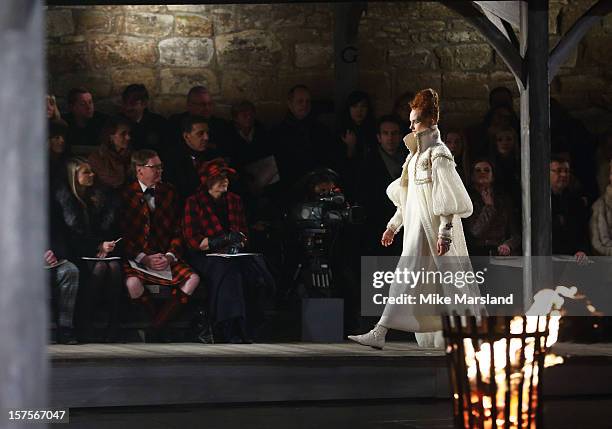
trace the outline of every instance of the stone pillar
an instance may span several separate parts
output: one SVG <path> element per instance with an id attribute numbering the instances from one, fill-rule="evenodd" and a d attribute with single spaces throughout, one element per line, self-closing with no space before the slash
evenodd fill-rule
<path id="1" fill-rule="evenodd" d="M 0 155 L 0 340 L 0 410 L 11 408 L 29 409 L 45 407 L 47 403 L 47 366 L 46 350 L 48 318 L 47 301 L 48 290 L 42 258 L 47 237 L 47 180 L 46 167 L 45 70 L 43 3 L 39 0 L 3 0 L 0 5 L 0 85 L 2 92 L 0 99 Z M 25 424 L 9 424 L 6 414 L 0 417 L 0 428 L 32 427 Z"/>

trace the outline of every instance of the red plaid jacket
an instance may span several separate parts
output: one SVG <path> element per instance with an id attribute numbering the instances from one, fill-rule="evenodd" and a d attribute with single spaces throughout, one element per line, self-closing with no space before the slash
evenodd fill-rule
<path id="1" fill-rule="evenodd" d="M 205 237 L 210 238 L 224 232 L 223 228 L 217 216 L 214 212 L 210 196 L 207 192 L 200 190 L 186 200 L 183 222 L 183 236 L 188 246 L 195 250 L 200 250 L 200 244 Z M 246 235 L 248 231 L 246 220 L 240 197 L 232 192 L 228 192 L 226 196 L 229 225 L 230 231 L 239 231 Z"/>
<path id="2" fill-rule="evenodd" d="M 160 183 L 155 186 L 155 209 L 152 213 L 144 198 L 139 182 L 135 181 L 127 186 L 122 193 L 122 206 L 120 222 L 126 257 L 132 259 L 142 252 L 146 254 L 171 252 L 178 258 L 181 253 L 182 241 L 180 233 L 179 214 L 177 207 L 177 196 L 171 184 Z"/>

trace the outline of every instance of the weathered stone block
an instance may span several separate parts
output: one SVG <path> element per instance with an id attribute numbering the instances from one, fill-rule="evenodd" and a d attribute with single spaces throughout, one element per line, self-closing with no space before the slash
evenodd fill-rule
<path id="1" fill-rule="evenodd" d="M 603 28 L 606 33 L 612 33 L 612 14 L 610 14 L 603 18 L 602 24 Z"/>
<path id="2" fill-rule="evenodd" d="M 409 91 L 416 92 L 425 88 L 432 88 L 441 94 L 442 84 L 442 79 L 441 72 L 417 72 L 411 71 L 407 72 L 400 69 L 397 73 L 394 94 L 398 95 L 404 92 Z"/>
<path id="3" fill-rule="evenodd" d="M 86 10 L 75 11 L 76 33 L 108 33 L 111 29 L 111 15 L 107 13 L 99 13 Z"/>
<path id="4" fill-rule="evenodd" d="M 409 2 L 369 2 L 368 7 L 367 16 L 372 19 L 381 19 L 387 21 L 393 20 L 399 17 L 403 19 L 415 18 L 419 16 L 419 9 L 417 3 Z"/>
<path id="5" fill-rule="evenodd" d="M 410 33 L 410 41 L 413 45 L 415 43 L 430 44 L 436 44 L 444 42 L 446 39 L 445 33 L 441 32 L 420 32 L 416 33 Z"/>
<path id="6" fill-rule="evenodd" d="M 74 33 L 74 26 L 72 12 L 70 9 L 51 9 L 47 11 L 46 18 L 46 33 L 47 37 L 58 37 L 68 35 Z"/>
<path id="7" fill-rule="evenodd" d="M 240 29 L 301 28 L 305 27 L 306 18 L 309 14 L 314 13 L 314 5 L 305 4 L 297 5 L 283 4 L 265 5 L 241 5 L 235 10 L 237 23 Z"/>
<path id="8" fill-rule="evenodd" d="M 155 40 L 124 36 L 96 37 L 89 42 L 89 47 L 92 58 L 92 64 L 95 68 L 118 67 L 133 65 L 151 65 L 157 62 L 157 52 Z"/>
<path id="9" fill-rule="evenodd" d="M 141 36 L 164 37 L 170 34 L 173 28 L 174 18 L 172 15 L 153 14 L 146 14 L 128 14 L 126 18 L 126 33 L 132 35 Z"/>
<path id="10" fill-rule="evenodd" d="M 158 13 L 166 11 L 166 6 L 162 5 L 128 5 L 124 6 L 120 6 L 123 11 L 137 13 Z"/>
<path id="11" fill-rule="evenodd" d="M 597 76 L 579 74 L 581 75 L 565 76 L 560 76 L 559 78 L 561 89 L 563 93 L 582 93 L 590 91 L 598 91 L 606 89 L 609 86 L 604 78 Z"/>
<path id="12" fill-rule="evenodd" d="M 242 32 L 219 36 L 215 37 L 215 44 L 217 51 L 217 58 L 220 65 L 241 64 L 251 66 L 275 66 L 281 57 L 281 45 L 274 34 L 258 30 L 248 30 Z"/>
<path id="13" fill-rule="evenodd" d="M 552 4 L 552 2 L 549 6 L 548 24 L 549 28 L 549 34 L 557 34 L 559 30 L 558 23 L 559 23 L 560 13 L 563 6 L 560 4 Z"/>
<path id="14" fill-rule="evenodd" d="M 218 80 L 216 75 L 211 69 L 162 69 L 160 73 L 161 94 L 179 94 L 186 95 L 189 90 L 194 86 L 203 85 L 213 94 L 218 94 L 220 90 Z"/>
<path id="15" fill-rule="evenodd" d="M 301 43 L 295 45 L 295 64 L 297 68 L 320 67 L 328 67 L 331 63 L 333 59 L 333 50 L 332 46 L 312 43 Z"/>
<path id="16" fill-rule="evenodd" d="M 410 69 L 433 69 L 438 68 L 436 57 L 430 50 L 418 47 L 413 48 L 393 48 L 389 50 L 389 63 L 392 65 L 398 66 Z"/>
<path id="17" fill-rule="evenodd" d="M 466 100 L 460 99 L 450 100 L 446 98 L 448 96 L 445 92 L 442 96 L 440 107 L 441 114 L 464 113 L 472 114 L 475 118 L 485 114 L 489 107 L 487 98 L 480 100 Z"/>
<path id="18" fill-rule="evenodd" d="M 482 36 L 476 31 L 464 30 L 453 30 L 445 33 L 445 39 L 450 43 L 462 43 L 471 42 L 484 43 L 486 42 Z"/>
<path id="19" fill-rule="evenodd" d="M 151 101 L 150 105 L 152 110 L 164 116 L 168 117 L 176 113 L 182 112 L 186 110 L 186 99 L 184 95 L 181 96 L 178 95 L 174 96 L 160 96 L 154 97 Z"/>
<path id="20" fill-rule="evenodd" d="M 488 89 L 487 85 L 488 81 L 488 75 L 484 73 L 464 72 L 445 72 L 442 77 L 443 85 L 443 97 L 446 98 L 487 99 L 488 95 Z"/>
<path id="21" fill-rule="evenodd" d="M 306 18 L 306 23 L 304 24 L 308 27 L 323 29 L 329 29 L 331 32 L 332 26 L 332 14 L 328 12 L 315 12 L 317 13 L 308 14 Z M 360 25 L 360 30 L 362 27 Z"/>
<path id="22" fill-rule="evenodd" d="M 230 70 L 222 75 L 222 93 L 223 99 L 232 101 L 233 102 L 244 99 L 252 101 L 275 99 L 278 95 L 278 80 L 274 74 L 254 74 L 247 71 L 239 70 Z"/>
<path id="23" fill-rule="evenodd" d="M 430 19 L 460 19 L 461 17 L 457 13 L 437 2 L 418 2 L 419 11 L 419 15 L 423 18 Z"/>
<path id="24" fill-rule="evenodd" d="M 159 42 L 160 62 L 163 65 L 181 66 L 190 67 L 204 67 L 209 65 L 212 60 L 214 52 L 212 39 L 206 38 L 185 38 L 177 37 L 163 40 Z"/>
<path id="25" fill-rule="evenodd" d="M 200 14 L 207 14 L 210 10 L 210 6 L 206 5 L 167 5 L 168 11 L 173 12 L 186 12 Z"/>
<path id="26" fill-rule="evenodd" d="M 279 73 L 278 80 L 278 85 L 275 90 L 278 95 L 271 99 L 280 100 L 286 100 L 287 93 L 290 88 L 297 84 L 303 84 L 310 88 L 313 99 L 331 99 L 334 92 L 335 80 L 333 69 L 329 69 L 324 71 L 315 70 L 311 71 L 297 71 L 293 70 L 286 72 Z"/>
<path id="27" fill-rule="evenodd" d="M 212 16 L 213 24 L 213 32 L 215 36 L 240 31 L 241 27 L 239 26 L 237 16 L 235 12 L 237 6 L 233 5 L 229 5 L 222 7 L 216 7 L 210 10 L 210 15 Z"/>
<path id="28" fill-rule="evenodd" d="M 383 42 L 377 39 L 372 39 L 374 40 L 360 41 L 358 45 L 359 49 L 357 53 L 357 59 L 360 69 L 375 68 L 381 68 L 386 64 L 387 58 L 387 48 Z"/>
<path id="29" fill-rule="evenodd" d="M 610 59 L 612 58 L 611 53 L 612 41 L 610 37 L 598 37 L 592 34 L 588 34 L 583 40 L 582 44 L 584 47 L 584 52 L 583 59 L 585 64 L 593 64 L 606 65 L 609 67 L 612 62 Z"/>
<path id="30" fill-rule="evenodd" d="M 449 46 L 436 48 L 435 51 L 440 60 L 441 67 L 448 70 L 454 70 L 458 69 L 465 70 L 477 70 L 491 65 L 493 58 L 493 51 L 490 46 L 483 44 L 473 44 L 449 47 Z"/>
<path id="31" fill-rule="evenodd" d="M 81 35 L 74 35 L 62 36 L 60 39 L 60 44 L 64 45 L 65 44 L 75 44 L 82 43 L 86 41 L 86 37 L 85 36 L 80 34 Z"/>
<path id="32" fill-rule="evenodd" d="M 101 74 L 80 72 L 78 73 L 72 73 L 62 74 L 61 77 L 52 77 L 50 91 L 58 95 L 66 96 L 70 89 L 76 87 L 84 87 L 91 91 L 94 97 L 94 103 L 97 98 L 103 98 L 109 96 L 112 85 L 111 78 L 106 74 Z"/>
<path id="33" fill-rule="evenodd" d="M 359 87 L 370 95 L 371 97 L 375 112 L 389 112 L 393 107 L 389 101 L 392 95 L 392 78 L 389 72 L 377 70 L 373 70 L 369 71 L 362 71 L 359 75 Z"/>
<path id="34" fill-rule="evenodd" d="M 111 79 L 113 83 L 113 94 L 120 94 L 125 88 L 127 86 L 134 83 L 140 83 L 145 85 L 150 94 L 156 94 L 158 91 L 158 82 L 156 69 L 151 68 L 128 68 L 124 69 L 116 69 L 111 71 Z"/>
<path id="35" fill-rule="evenodd" d="M 49 72 L 52 74 L 56 74 L 68 72 L 74 72 L 88 69 L 88 53 L 86 44 L 82 43 L 74 44 L 59 45 L 51 44 L 47 46 L 47 61 Z"/>
<path id="36" fill-rule="evenodd" d="M 447 26 L 445 21 L 435 20 L 428 20 L 413 19 L 409 20 L 401 20 L 399 23 L 399 27 L 402 31 L 417 32 L 438 32 L 446 30 Z"/>
<path id="37" fill-rule="evenodd" d="M 211 37 L 213 34 L 212 22 L 210 18 L 197 15 L 177 15 L 175 18 L 175 33 L 177 36 L 194 37 Z"/>

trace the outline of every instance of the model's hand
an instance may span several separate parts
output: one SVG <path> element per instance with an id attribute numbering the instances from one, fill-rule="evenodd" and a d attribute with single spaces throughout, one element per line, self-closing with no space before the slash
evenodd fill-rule
<path id="1" fill-rule="evenodd" d="M 448 252 L 450 248 L 450 243 L 447 241 L 440 238 L 438 238 L 437 243 L 437 252 L 438 256 L 441 256 Z"/>
<path id="2" fill-rule="evenodd" d="M 500 244 L 502 245 L 498 246 L 497 251 L 500 256 L 509 256 L 511 252 L 511 248 L 508 245 L 504 244 Z"/>
<path id="3" fill-rule="evenodd" d="M 394 231 L 388 228 L 384 231 L 384 232 L 381 239 L 381 243 L 384 247 L 388 247 L 389 246 L 393 243 L 395 234 L 394 235 Z"/>

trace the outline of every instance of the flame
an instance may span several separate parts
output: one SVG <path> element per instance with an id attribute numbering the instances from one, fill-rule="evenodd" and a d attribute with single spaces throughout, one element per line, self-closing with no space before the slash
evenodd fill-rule
<path id="1" fill-rule="evenodd" d="M 477 345 L 478 350 L 474 350 L 474 339 L 463 339 L 464 354 L 471 394 L 470 399 L 476 410 L 482 407 L 484 419 L 484 428 L 492 427 L 491 417 L 496 418 L 497 425 L 504 428 L 519 428 L 517 412 L 519 396 L 521 400 L 521 428 L 527 427 L 526 420 L 530 402 L 535 400 L 533 395 L 538 384 L 540 369 L 536 361 L 536 342 L 541 341 L 537 350 L 551 347 L 558 339 L 559 324 L 561 316 L 558 311 L 552 311 L 548 324 L 549 332 L 545 339 L 541 334 L 546 330 L 546 316 L 526 316 L 526 325 L 524 330 L 524 318 L 517 316 L 510 321 L 510 331 L 511 335 L 526 333 L 535 335 L 524 338 L 504 338 L 491 343 L 484 341 Z M 544 368 L 563 363 L 563 358 L 553 354 L 546 354 L 544 361 Z M 492 391 L 491 368 L 491 347 L 493 348 L 495 391 Z M 509 425 L 505 427 L 505 405 L 510 407 Z M 509 363 L 511 372 L 508 385 L 506 375 L 506 368 Z M 497 416 L 492 416 L 493 399 L 495 401 Z M 506 394 L 509 390 L 510 394 L 510 404 L 506 404 Z M 481 415 L 474 416 L 481 419 Z"/>

